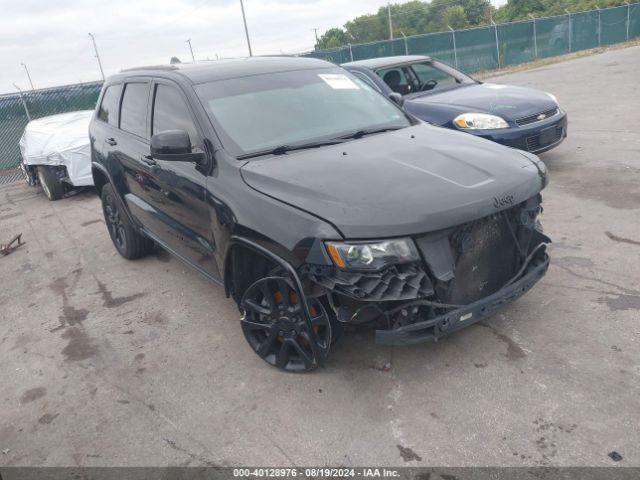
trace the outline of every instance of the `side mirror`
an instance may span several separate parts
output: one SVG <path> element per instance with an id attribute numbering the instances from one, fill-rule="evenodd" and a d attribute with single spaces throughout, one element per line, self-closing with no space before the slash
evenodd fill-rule
<path id="1" fill-rule="evenodd" d="M 404 103 L 404 99 L 402 95 L 396 92 L 393 92 L 389 94 L 389 99 L 401 107 L 402 107 Z"/>
<path id="2" fill-rule="evenodd" d="M 189 136 L 187 132 L 180 130 L 167 130 L 156 134 L 151 137 L 150 148 L 150 154 L 152 158 L 159 160 L 170 161 L 193 162 L 198 163 L 204 159 L 204 153 L 193 153 Z"/>

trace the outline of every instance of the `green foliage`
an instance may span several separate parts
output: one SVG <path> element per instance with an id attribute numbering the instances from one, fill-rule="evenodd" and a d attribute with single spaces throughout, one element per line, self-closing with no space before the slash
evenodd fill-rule
<path id="1" fill-rule="evenodd" d="M 465 12 L 464 7 L 457 5 L 456 6 L 452 6 L 447 9 L 444 14 L 444 21 L 448 27 L 455 29 L 462 29 L 468 27 L 468 21 Z"/>
<path id="2" fill-rule="evenodd" d="M 571 13 L 590 10 L 597 8 L 595 7 L 603 8 L 624 5 L 626 0 L 508 0 L 507 4 L 497 10 L 494 15 L 495 22 L 506 22 L 527 19 L 530 14 L 539 17 L 559 15 L 565 14 L 567 9 Z"/>
<path id="3" fill-rule="evenodd" d="M 508 0 L 507 4 L 497 9 L 492 7 L 489 0 L 433 0 L 429 2 L 418 0 L 412 0 L 404 3 L 391 4 L 391 13 L 394 39 L 400 37 L 403 33 L 407 36 L 428 33 L 446 31 L 448 25 L 455 29 L 472 27 L 488 24 L 491 17 L 496 22 L 500 23 L 528 19 L 530 15 L 541 17 L 563 15 L 566 11 L 577 12 L 622 5 L 626 4 L 624 0 Z M 350 43 L 355 44 L 389 39 L 388 9 L 384 5 L 376 13 L 359 16 L 346 23 L 343 28 L 331 28 L 320 38 L 319 48 L 336 48 Z"/>
<path id="4" fill-rule="evenodd" d="M 487 23 L 491 7 L 489 0 L 433 0 L 429 3 L 419 0 L 413 0 L 402 3 L 390 5 L 394 38 L 399 38 L 403 34 L 407 36 L 446 30 L 449 23 L 454 28 L 462 28 Z M 350 43 L 354 44 L 371 42 L 388 39 L 390 35 L 389 28 L 389 9 L 385 6 L 380 8 L 376 13 L 363 15 L 355 18 L 346 23 L 343 28 L 333 28 L 324 33 L 319 40 L 319 48 L 334 48 Z"/>
<path id="5" fill-rule="evenodd" d="M 339 28 L 331 28 L 320 37 L 317 47 L 319 49 L 332 49 L 337 48 L 349 42 L 349 39 L 345 31 Z"/>

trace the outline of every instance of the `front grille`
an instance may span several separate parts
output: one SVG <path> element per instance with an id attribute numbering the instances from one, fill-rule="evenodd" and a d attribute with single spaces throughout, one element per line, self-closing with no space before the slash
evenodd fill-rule
<path id="1" fill-rule="evenodd" d="M 518 269 L 518 253 L 514 238 L 510 230 L 505 213 L 499 213 L 484 218 L 461 227 L 454 232 L 450 239 L 455 258 L 455 278 L 445 293 L 447 303 L 462 304 L 468 304 L 492 294 L 499 290 L 511 279 Z"/>
<path id="2" fill-rule="evenodd" d="M 546 120 L 547 119 L 554 116 L 559 113 L 559 109 L 555 106 L 554 108 L 546 111 L 541 112 L 521 118 L 516 120 L 516 125 L 523 126 Z M 539 118 L 542 114 L 545 118 Z"/>
<path id="3" fill-rule="evenodd" d="M 563 134 L 563 128 L 561 125 L 557 125 L 554 131 L 554 135 L 549 137 L 545 141 L 541 140 L 541 136 L 540 134 L 528 137 L 527 136 L 526 143 L 526 147 L 527 151 L 535 151 L 539 149 L 543 148 L 554 143 L 558 141 L 562 138 Z"/>

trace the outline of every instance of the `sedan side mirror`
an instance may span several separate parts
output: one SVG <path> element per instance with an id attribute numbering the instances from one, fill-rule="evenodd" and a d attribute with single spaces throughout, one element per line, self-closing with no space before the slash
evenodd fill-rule
<path id="1" fill-rule="evenodd" d="M 189 136 L 187 132 L 180 130 L 168 130 L 152 135 L 150 145 L 150 153 L 151 157 L 157 160 L 171 161 L 192 162 L 198 163 L 204 159 L 204 153 L 193 153 Z"/>
<path id="2" fill-rule="evenodd" d="M 396 92 L 393 92 L 389 94 L 389 99 L 401 107 L 402 107 L 404 103 L 404 99 L 402 95 Z"/>

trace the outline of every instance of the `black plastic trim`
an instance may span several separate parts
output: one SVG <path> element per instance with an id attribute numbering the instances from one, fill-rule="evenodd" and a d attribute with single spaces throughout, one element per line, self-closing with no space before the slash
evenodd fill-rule
<path id="1" fill-rule="evenodd" d="M 486 318 L 523 295 L 537 283 L 545 274 L 549 265 L 549 258 L 545 253 L 544 260 L 528 269 L 527 273 L 519 280 L 489 296 L 471 304 L 455 310 L 450 311 L 441 316 L 390 330 L 376 330 L 375 339 L 376 343 L 384 345 L 410 345 L 434 341 Z"/>

